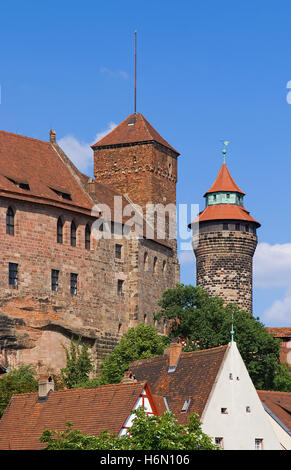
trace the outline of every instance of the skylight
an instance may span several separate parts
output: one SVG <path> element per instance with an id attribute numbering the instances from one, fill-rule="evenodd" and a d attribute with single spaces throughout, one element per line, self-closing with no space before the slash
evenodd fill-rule
<path id="1" fill-rule="evenodd" d="M 6 178 L 21 189 L 28 190 L 30 190 L 30 187 L 28 183 L 23 181 L 18 181 L 13 179 L 9 177 Z"/>

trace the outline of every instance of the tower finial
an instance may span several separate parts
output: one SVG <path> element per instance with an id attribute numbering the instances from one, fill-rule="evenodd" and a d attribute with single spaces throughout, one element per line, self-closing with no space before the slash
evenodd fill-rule
<path id="1" fill-rule="evenodd" d="M 224 145 L 224 147 L 222 151 L 223 157 L 223 163 L 225 164 L 226 148 L 230 142 L 228 141 L 223 141 L 222 139 L 222 141 Z"/>
<path id="2" fill-rule="evenodd" d="M 137 68 L 137 33 L 136 29 L 134 33 L 135 37 L 135 79 L 134 96 L 134 114 L 136 114 L 136 86 Z"/>

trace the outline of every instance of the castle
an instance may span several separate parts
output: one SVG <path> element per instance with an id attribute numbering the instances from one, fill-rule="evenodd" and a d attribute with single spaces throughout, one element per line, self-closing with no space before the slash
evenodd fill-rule
<path id="1" fill-rule="evenodd" d="M 94 178 L 88 177 L 77 169 L 57 143 L 55 131 L 50 131 L 49 140 L 44 141 L 0 131 L 0 231 L 1 249 L 0 272 L 0 371 L 14 368 L 23 363 L 31 364 L 39 373 L 55 373 L 65 366 L 66 360 L 64 346 L 69 346 L 71 338 L 79 338 L 88 345 L 98 362 L 111 351 L 125 332 L 140 323 L 155 324 L 162 334 L 168 326 L 156 322 L 153 317 L 163 292 L 179 283 L 179 265 L 177 255 L 177 238 L 172 228 L 175 217 L 178 152 L 162 137 L 140 113 L 133 113 L 112 131 L 92 146 L 92 157 L 94 161 Z M 194 247 L 197 263 L 197 283 L 212 295 L 219 295 L 227 302 L 234 302 L 252 315 L 252 261 L 257 243 L 256 231 L 260 225 L 243 206 L 244 193 L 233 180 L 224 162 L 214 183 L 205 194 L 206 207 L 189 226 L 193 228 L 199 221 L 199 238 Z M 162 232 L 160 228 L 157 207 L 162 208 Z"/>
<path id="2" fill-rule="evenodd" d="M 112 350 L 127 329 L 140 323 L 154 323 L 153 314 L 157 309 L 157 303 L 165 289 L 175 286 L 179 279 L 176 239 L 160 235 L 155 227 L 155 214 L 143 215 L 146 205 L 176 206 L 177 158 L 179 153 L 167 143 L 141 114 L 132 114 L 104 138 L 92 146 L 94 154 L 94 179 L 84 175 L 75 167 L 56 142 L 56 134 L 51 130 L 48 142 L 0 131 L 0 230 L 1 250 L 0 273 L 0 363 L 10 369 L 22 363 L 32 364 L 39 373 L 59 371 L 66 363 L 64 345 L 69 345 L 71 338 L 81 338 L 99 360 Z M 132 212 L 139 213 L 140 236 L 130 236 L 133 226 L 131 222 Z M 170 210 L 165 216 L 167 231 L 172 217 Z M 162 334 L 164 325 L 156 324 Z"/>

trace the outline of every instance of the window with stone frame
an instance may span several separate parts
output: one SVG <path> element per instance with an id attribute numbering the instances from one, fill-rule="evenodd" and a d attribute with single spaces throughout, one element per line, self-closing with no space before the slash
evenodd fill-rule
<path id="1" fill-rule="evenodd" d="M 115 244 L 115 258 L 118 259 L 122 259 L 122 245 L 120 244 Z"/>
<path id="2" fill-rule="evenodd" d="M 119 296 L 123 296 L 123 292 L 124 280 L 120 280 L 120 278 L 117 282 L 117 293 Z"/>
<path id="3" fill-rule="evenodd" d="M 77 295 L 78 285 L 78 274 L 76 273 L 70 273 L 70 291 L 71 295 Z"/>
<path id="4" fill-rule="evenodd" d="M 9 285 L 12 289 L 13 288 L 17 289 L 18 285 L 18 264 L 16 263 L 9 263 Z"/>
<path id="5" fill-rule="evenodd" d="M 13 209 L 10 206 L 7 210 L 6 215 L 6 233 L 10 235 L 14 235 L 14 229 L 15 223 L 14 218 L 15 218 Z"/>
<path id="6" fill-rule="evenodd" d="M 61 218 L 62 217 L 59 217 L 57 223 L 57 243 L 63 244 L 63 222 Z"/>
<path id="7" fill-rule="evenodd" d="M 90 250 L 91 246 L 91 227 L 89 223 L 87 223 L 85 229 L 85 249 Z"/>
<path id="8" fill-rule="evenodd" d="M 77 230 L 76 225 L 74 221 L 72 221 L 71 226 L 71 246 L 75 247 L 76 245 L 76 238 Z"/>
<path id="9" fill-rule="evenodd" d="M 52 269 L 51 272 L 51 290 L 56 292 L 58 291 L 59 281 L 59 270 Z"/>

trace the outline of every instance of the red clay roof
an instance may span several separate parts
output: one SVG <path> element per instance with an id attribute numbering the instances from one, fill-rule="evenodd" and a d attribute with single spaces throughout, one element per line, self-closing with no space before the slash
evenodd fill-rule
<path id="1" fill-rule="evenodd" d="M 257 390 L 260 399 L 275 416 L 291 431 L 291 392 L 266 391 Z"/>
<path id="2" fill-rule="evenodd" d="M 268 332 L 273 334 L 275 337 L 284 338 L 291 338 L 291 327 L 266 327 L 266 328 Z"/>
<path id="3" fill-rule="evenodd" d="M 58 151 L 58 147 L 48 142 L 35 139 L 3 131 L 0 131 L 0 195 L 8 197 L 53 205 L 72 210 L 81 211 L 90 211 L 93 204 L 85 189 L 81 186 L 80 173 L 74 166 L 67 157 L 63 158 L 64 154 Z M 54 190 L 70 194 L 71 200 L 62 198 Z M 25 183 L 29 185 L 29 189 L 22 189 L 17 185 L 20 183 Z"/>
<path id="4" fill-rule="evenodd" d="M 185 352 L 181 354 L 176 370 L 172 373 L 168 373 L 169 357 L 168 355 L 159 356 L 134 362 L 130 365 L 130 369 L 138 380 L 143 380 L 148 382 L 152 392 L 155 395 L 166 397 L 170 410 L 174 413 L 180 424 L 184 424 L 188 421 L 189 413 L 196 413 L 201 416 L 221 365 L 228 346 L 224 345 L 216 348 L 191 352 Z M 184 403 L 187 398 L 192 398 L 187 412 L 181 412 Z"/>
<path id="5" fill-rule="evenodd" d="M 211 187 L 204 195 L 205 197 L 208 193 L 224 191 L 234 192 L 238 192 L 244 195 L 245 194 L 238 186 L 233 179 L 225 163 L 223 163 L 220 169 L 215 181 Z"/>
<path id="6" fill-rule="evenodd" d="M 198 217 L 192 223 L 198 222 L 202 222 L 214 220 L 227 220 L 251 222 L 256 223 L 259 228 L 261 224 L 253 218 L 250 214 L 244 207 L 233 204 L 212 204 L 214 205 L 209 205 L 201 212 L 200 212 Z"/>
<path id="7" fill-rule="evenodd" d="M 93 145 L 92 148 L 125 144 L 130 144 L 144 142 L 150 142 L 154 141 L 168 148 L 178 155 L 180 154 L 163 138 L 160 135 L 144 117 L 141 113 L 136 114 L 132 114 L 129 116 L 107 135 Z"/>
<path id="8" fill-rule="evenodd" d="M 73 389 L 50 392 L 46 401 L 38 402 L 38 393 L 32 393 L 18 394 L 13 396 L 0 421 L 0 450 L 40 449 L 46 446 L 38 440 L 45 429 L 56 430 L 64 430 L 67 422 L 71 422 L 75 428 L 90 435 L 97 435 L 104 430 L 118 434 L 136 402 L 143 389 L 147 385 L 143 382 L 136 382 L 132 383 L 123 383 L 86 389 Z"/>

